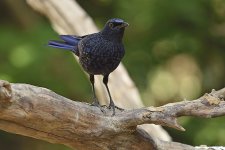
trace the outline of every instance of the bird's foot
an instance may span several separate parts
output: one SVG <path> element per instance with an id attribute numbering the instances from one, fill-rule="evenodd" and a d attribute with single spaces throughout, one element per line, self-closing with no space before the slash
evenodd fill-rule
<path id="1" fill-rule="evenodd" d="M 117 109 L 121 111 L 124 111 L 124 109 L 117 106 L 113 103 L 110 103 L 108 107 L 108 109 L 112 109 L 111 108 L 113 109 L 113 113 L 112 116 L 116 115 L 115 114 L 115 109 Z"/>
<path id="2" fill-rule="evenodd" d="M 94 101 L 91 105 L 91 106 L 95 106 L 99 108 L 104 114 L 106 113 L 103 107 L 104 107 L 104 105 L 102 106 L 100 105 L 97 99 L 94 99 Z"/>
<path id="3" fill-rule="evenodd" d="M 115 106 L 115 108 L 121 111 L 124 111 L 124 109 L 117 106 Z"/>
<path id="4" fill-rule="evenodd" d="M 113 110 L 112 116 L 116 115 L 115 114 L 115 107 L 114 103 L 110 103 L 109 107 L 107 108 L 110 109 L 112 108 Z"/>
<path id="5" fill-rule="evenodd" d="M 101 106 L 97 100 L 93 100 L 95 101 L 91 103 L 91 106 L 101 107 Z"/>

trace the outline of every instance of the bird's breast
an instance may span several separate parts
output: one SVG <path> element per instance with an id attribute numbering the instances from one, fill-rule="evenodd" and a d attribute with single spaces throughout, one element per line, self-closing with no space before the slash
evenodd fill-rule
<path id="1" fill-rule="evenodd" d="M 80 63 L 84 69 L 84 70 L 90 74 L 103 74 L 103 75 L 111 73 L 112 71 L 116 69 L 123 57 L 125 53 L 124 48 L 122 43 L 118 43 L 108 42 L 101 39 L 102 40 L 92 40 L 89 42 L 81 42 L 78 47 L 79 47 L 79 50 L 80 54 L 79 59 Z"/>

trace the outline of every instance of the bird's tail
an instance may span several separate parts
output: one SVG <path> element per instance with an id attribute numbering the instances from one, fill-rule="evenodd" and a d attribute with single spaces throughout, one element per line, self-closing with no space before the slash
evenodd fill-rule
<path id="1" fill-rule="evenodd" d="M 71 35 L 60 35 L 60 39 L 64 40 L 63 41 L 59 41 L 51 40 L 48 42 L 48 46 L 56 48 L 58 48 L 71 51 L 77 55 L 78 57 L 79 55 L 78 46 L 77 46 L 79 41 L 81 40 L 81 37 L 79 37 Z"/>

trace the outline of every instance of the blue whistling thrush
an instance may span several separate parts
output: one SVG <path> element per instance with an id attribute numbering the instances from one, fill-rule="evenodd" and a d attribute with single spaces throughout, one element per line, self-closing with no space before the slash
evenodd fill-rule
<path id="1" fill-rule="evenodd" d="M 83 68 L 89 75 L 90 81 L 92 85 L 92 90 L 93 92 L 94 102 L 91 104 L 98 107 L 101 109 L 101 107 L 95 93 L 94 80 L 94 75 L 103 75 L 103 82 L 107 90 L 109 97 L 110 101 L 109 105 L 109 109 L 113 109 L 113 115 L 115 115 L 115 105 L 113 101 L 107 84 L 109 75 L 112 72 L 117 68 L 125 53 L 124 47 L 122 41 L 124 33 L 125 28 L 129 25 L 121 19 L 115 18 L 107 21 L 102 31 L 92 34 L 82 36 L 70 35 L 60 35 L 61 41 L 49 40 L 48 46 L 59 48 L 71 51 L 79 57 L 79 62 Z"/>

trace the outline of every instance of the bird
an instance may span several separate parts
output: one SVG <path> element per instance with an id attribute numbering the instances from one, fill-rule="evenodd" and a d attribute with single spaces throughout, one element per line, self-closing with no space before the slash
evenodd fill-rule
<path id="1" fill-rule="evenodd" d="M 79 62 L 86 73 L 87 72 L 89 75 L 89 79 L 91 83 L 92 87 L 93 97 L 94 100 L 92 105 L 102 108 L 96 96 L 95 88 L 94 83 L 95 85 L 95 75 L 103 75 L 103 82 L 106 88 L 109 98 L 109 104 L 108 108 L 113 110 L 112 116 L 116 115 L 115 114 L 115 105 L 108 87 L 108 80 L 110 73 L 114 71 L 118 66 L 125 54 L 125 50 L 122 39 L 123 39 L 125 29 L 129 24 L 123 20 L 119 18 L 114 18 L 108 20 L 102 30 L 96 33 L 86 35 L 82 36 L 72 35 L 58 35 L 61 41 L 57 40 L 48 40 L 48 46 L 61 49 L 68 50 L 74 53 L 79 58 Z"/>

